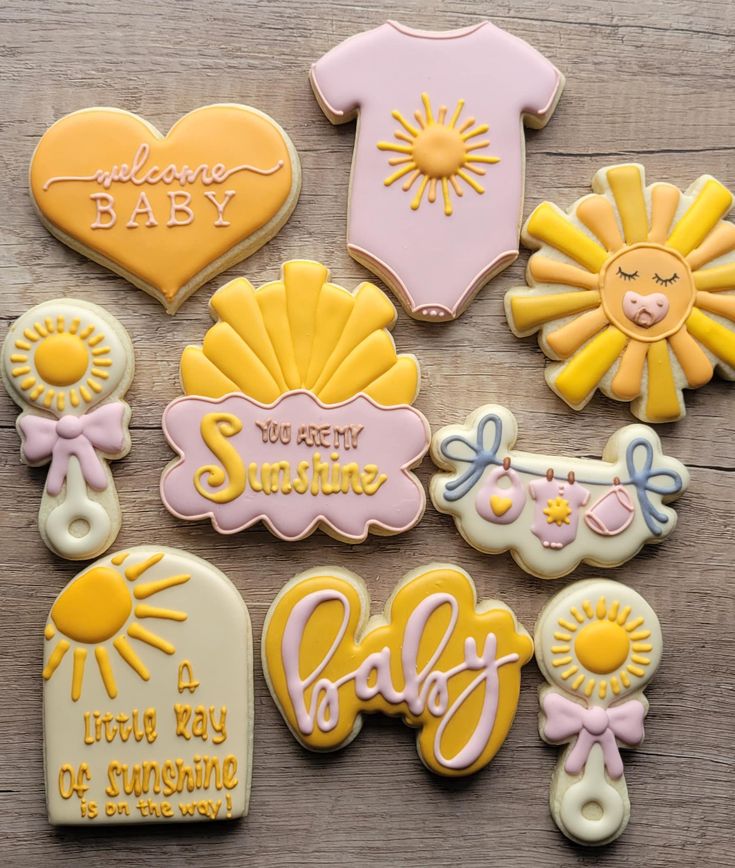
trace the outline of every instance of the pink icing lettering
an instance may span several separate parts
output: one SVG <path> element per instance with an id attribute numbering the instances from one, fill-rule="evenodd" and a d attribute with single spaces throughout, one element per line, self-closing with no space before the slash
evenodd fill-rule
<path id="1" fill-rule="evenodd" d="M 90 228 L 95 229 L 110 229 L 115 225 L 117 218 L 114 208 L 114 198 L 109 194 L 103 193 L 90 194 L 90 198 L 95 202 L 96 208 L 96 217 Z M 103 222 L 103 215 L 107 215 L 109 219 Z"/>
<path id="2" fill-rule="evenodd" d="M 191 194 L 185 191 L 174 191 L 167 194 L 170 199 L 171 206 L 167 227 L 190 225 L 194 219 L 194 212 L 189 206 L 191 202 Z M 180 219 L 176 216 L 183 212 L 187 217 Z"/>

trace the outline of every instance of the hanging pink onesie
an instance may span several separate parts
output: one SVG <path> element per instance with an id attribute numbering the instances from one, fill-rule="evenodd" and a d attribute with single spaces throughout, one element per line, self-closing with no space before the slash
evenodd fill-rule
<path id="1" fill-rule="evenodd" d="M 560 549 L 574 541 L 577 533 L 579 516 L 579 507 L 586 505 L 590 496 L 589 490 L 577 483 L 571 483 L 554 480 L 549 481 L 545 478 L 532 481 L 529 485 L 530 496 L 536 501 L 532 533 L 537 536 L 545 548 Z"/>
<path id="2" fill-rule="evenodd" d="M 445 32 L 416 31 L 391 21 L 375 29 L 355 36 L 335 47 L 312 66 L 311 82 L 320 105 L 332 122 L 341 123 L 360 115 L 353 162 L 347 236 L 349 253 L 392 287 L 413 317 L 438 321 L 457 317 L 480 287 L 517 257 L 524 188 L 524 122 L 533 127 L 545 126 L 564 87 L 562 74 L 545 58 L 525 42 L 485 21 L 465 29 Z"/>

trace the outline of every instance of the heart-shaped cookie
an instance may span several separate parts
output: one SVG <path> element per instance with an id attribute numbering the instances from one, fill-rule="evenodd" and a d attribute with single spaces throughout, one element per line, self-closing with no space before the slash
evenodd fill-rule
<path id="1" fill-rule="evenodd" d="M 53 124 L 39 142 L 30 165 L 30 192 L 46 228 L 64 243 L 119 274 L 160 301 L 169 313 L 174 313 L 185 299 L 209 279 L 254 252 L 278 232 L 294 209 L 300 190 L 300 167 L 295 148 L 285 132 L 270 117 L 248 106 L 221 103 L 200 108 L 179 119 L 165 137 L 137 115 L 113 108 L 91 108 L 72 113 Z"/>

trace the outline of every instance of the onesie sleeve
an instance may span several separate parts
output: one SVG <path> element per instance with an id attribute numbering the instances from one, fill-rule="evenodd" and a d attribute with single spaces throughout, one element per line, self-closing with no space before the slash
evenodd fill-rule
<path id="1" fill-rule="evenodd" d="M 560 71 L 543 55 L 523 40 L 512 37 L 516 44 L 514 53 L 515 81 L 516 79 L 521 112 L 527 125 L 536 128 L 544 127 L 553 113 L 564 85 L 564 78 Z"/>
<path id="2" fill-rule="evenodd" d="M 370 31 L 349 38 L 333 48 L 312 65 L 310 73 L 310 81 L 315 95 L 323 111 L 333 123 L 341 123 L 351 120 L 359 107 L 368 78 L 372 43 L 378 35 L 377 31 Z"/>

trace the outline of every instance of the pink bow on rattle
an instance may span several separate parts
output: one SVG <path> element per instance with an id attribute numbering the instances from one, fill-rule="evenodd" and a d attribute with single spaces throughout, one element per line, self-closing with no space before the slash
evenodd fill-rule
<path id="1" fill-rule="evenodd" d="M 25 460 L 34 465 L 50 457 L 51 465 L 48 473 L 46 487 L 49 494 L 54 495 L 59 493 L 66 478 L 69 458 L 74 455 L 79 462 L 84 479 L 91 488 L 98 491 L 107 488 L 107 478 L 105 469 L 96 452 L 114 454 L 122 450 L 125 442 L 125 429 L 123 422 L 126 405 L 119 401 L 106 404 L 81 416 L 66 415 L 57 420 L 29 414 L 21 417 L 18 424 L 23 439 L 22 452 Z"/>
<path id="2" fill-rule="evenodd" d="M 623 775 L 624 768 L 616 740 L 633 747 L 643 741 L 645 709 L 639 700 L 631 700 L 607 709 L 596 707 L 586 708 L 550 690 L 543 698 L 542 705 L 546 718 L 543 735 L 552 741 L 563 741 L 578 734 L 576 743 L 568 755 L 564 768 L 570 774 L 578 774 L 584 768 L 592 746 L 596 743 L 601 744 L 606 768 L 611 778 L 618 779 Z"/>

